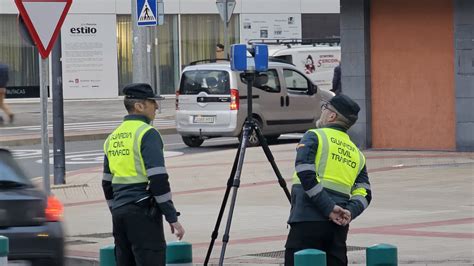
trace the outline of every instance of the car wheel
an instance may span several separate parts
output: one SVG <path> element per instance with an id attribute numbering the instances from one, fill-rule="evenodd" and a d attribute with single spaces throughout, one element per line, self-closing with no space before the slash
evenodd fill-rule
<path id="1" fill-rule="evenodd" d="M 202 138 L 194 136 L 182 136 L 182 139 L 185 144 L 190 147 L 197 147 L 201 146 L 201 144 L 205 141 Z"/>

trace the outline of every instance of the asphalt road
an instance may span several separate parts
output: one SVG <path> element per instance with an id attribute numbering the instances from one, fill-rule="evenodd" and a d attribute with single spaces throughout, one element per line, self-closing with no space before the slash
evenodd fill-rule
<path id="1" fill-rule="evenodd" d="M 101 166 L 103 161 L 102 140 L 96 140 L 94 141 L 77 141 L 65 143 L 66 156 L 66 172 L 86 168 Z M 165 156 L 179 156 L 183 154 L 202 153 L 226 149 L 232 149 L 236 150 L 238 147 L 238 140 L 235 138 L 216 138 L 206 140 L 200 148 L 191 148 L 185 145 L 178 134 L 172 135 L 164 135 L 163 138 L 165 145 Z M 33 178 L 42 176 L 42 170 L 43 172 L 41 145 L 31 145 L 27 146 L 20 146 L 12 147 L 11 150 L 28 177 Z M 281 136 L 277 145 L 285 143 L 296 143 L 303 134 L 289 134 Z M 50 144 L 50 170 L 51 176 L 54 172 L 52 143 Z"/>

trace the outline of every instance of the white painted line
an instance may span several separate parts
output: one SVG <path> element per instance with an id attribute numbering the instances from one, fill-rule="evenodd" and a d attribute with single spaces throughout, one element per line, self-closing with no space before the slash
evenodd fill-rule
<path id="1" fill-rule="evenodd" d="M 104 156 L 103 152 L 99 152 L 95 153 L 88 153 L 73 155 L 66 155 L 65 158 L 66 165 L 70 165 L 91 164 L 103 164 L 103 160 Z M 183 152 L 169 151 L 165 151 L 164 153 L 164 157 L 166 158 L 180 156 L 184 154 Z M 49 161 L 52 166 L 54 163 L 54 158 L 50 156 Z M 35 161 L 36 163 L 41 164 L 42 160 L 41 159 Z"/>
<path id="2" fill-rule="evenodd" d="M 86 122 L 68 123 L 64 124 L 64 127 L 78 126 L 81 125 L 87 126 L 98 125 L 118 125 L 124 121 L 120 120 L 117 120 L 119 121 L 104 121 Z M 36 126 L 23 126 L 3 127 L 0 129 L 4 130 L 27 129 L 41 129 L 40 125 Z M 156 123 L 176 124 L 174 119 L 164 119 L 158 118 L 153 121 L 154 125 Z M 52 128 L 52 125 L 48 125 L 49 128 Z"/>

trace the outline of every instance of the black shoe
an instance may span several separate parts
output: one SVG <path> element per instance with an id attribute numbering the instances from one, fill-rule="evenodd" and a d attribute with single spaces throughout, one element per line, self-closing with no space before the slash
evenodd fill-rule
<path id="1" fill-rule="evenodd" d="M 4 124 L 4 120 L 2 116 L 0 116 L 0 125 L 3 125 Z"/>
<path id="2" fill-rule="evenodd" d="M 14 114 L 10 114 L 9 117 L 9 122 L 12 123 L 14 122 Z"/>

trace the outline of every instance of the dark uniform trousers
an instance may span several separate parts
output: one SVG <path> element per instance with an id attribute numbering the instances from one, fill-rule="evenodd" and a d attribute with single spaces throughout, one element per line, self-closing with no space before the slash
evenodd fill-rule
<path id="1" fill-rule="evenodd" d="M 117 262 L 117 266 L 146 266 L 165 265 L 166 249 L 166 245 L 163 228 L 163 222 L 161 213 L 152 215 L 150 203 L 147 199 L 139 203 L 128 204 L 112 210 L 113 226 L 113 234 L 115 241 L 115 253 Z"/>
<path id="2" fill-rule="evenodd" d="M 306 222 L 292 223 L 285 247 L 285 266 L 294 266 L 294 253 L 301 250 L 308 249 L 317 249 L 326 252 L 327 264 L 329 266 L 345 266 L 348 264 L 346 242 L 349 226 L 340 226 L 330 221 L 316 221 L 312 222 Z"/>

